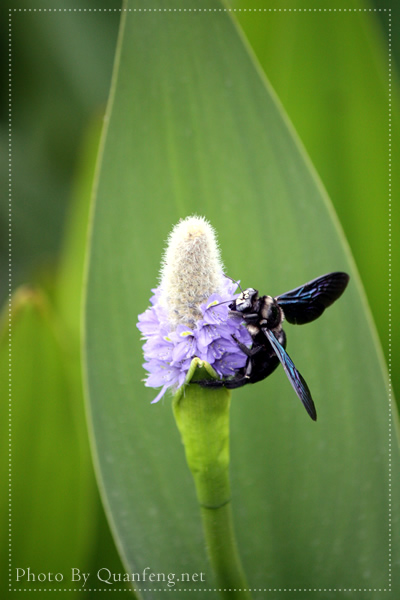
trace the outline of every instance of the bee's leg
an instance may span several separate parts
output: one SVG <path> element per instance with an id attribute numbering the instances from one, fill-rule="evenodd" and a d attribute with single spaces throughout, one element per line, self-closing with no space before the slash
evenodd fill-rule
<path id="1" fill-rule="evenodd" d="M 248 357 L 247 359 L 246 366 L 240 370 L 241 372 L 232 379 L 218 380 L 205 380 L 197 382 L 201 387 L 216 388 L 225 387 L 228 389 L 232 389 L 239 388 L 251 382 L 249 381 L 253 367 L 253 362 L 252 357 L 263 349 L 263 346 L 259 345 L 249 348 L 241 342 L 232 334 L 232 337 L 244 354 Z"/>
<path id="2" fill-rule="evenodd" d="M 202 387 L 209 388 L 217 388 L 224 387 L 228 389 L 233 389 L 241 387 L 249 383 L 248 377 L 241 375 L 232 379 L 220 380 L 205 380 L 194 382 Z"/>
<path id="3" fill-rule="evenodd" d="M 191 383 L 196 383 L 202 387 L 217 388 L 226 387 L 226 382 L 223 380 L 202 380 L 200 381 L 193 382 Z"/>
<path id="4" fill-rule="evenodd" d="M 263 349 L 262 346 L 257 345 L 249 348 L 235 337 L 233 334 L 232 337 L 235 341 L 244 354 L 248 357 L 245 368 L 244 377 L 245 381 L 249 379 L 251 375 L 253 367 L 253 362 L 252 360 L 253 356 Z"/>
<path id="5" fill-rule="evenodd" d="M 258 313 L 244 313 L 239 311 L 231 310 L 230 313 L 231 314 L 239 317 L 244 321 L 250 324 L 254 324 L 258 322 L 259 321 L 259 317 Z"/>
<path id="6" fill-rule="evenodd" d="M 253 346 L 249 348 L 244 344 L 237 339 L 235 335 L 232 335 L 232 337 L 237 344 L 241 350 L 246 356 L 250 358 L 256 354 L 261 350 L 263 350 L 263 346 L 259 345 Z"/>
<path id="7" fill-rule="evenodd" d="M 247 379 L 249 379 L 250 378 L 253 366 L 252 360 L 251 357 L 249 357 L 246 364 L 244 377 Z"/>
<path id="8" fill-rule="evenodd" d="M 240 313 L 244 321 L 250 323 L 256 323 L 259 321 L 260 317 L 258 313 Z"/>

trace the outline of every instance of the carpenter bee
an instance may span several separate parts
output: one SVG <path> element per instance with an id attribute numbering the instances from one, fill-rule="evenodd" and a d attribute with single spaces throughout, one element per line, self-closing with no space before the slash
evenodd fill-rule
<path id="1" fill-rule="evenodd" d="M 232 314 L 242 317 L 253 341 L 250 349 L 233 336 L 237 344 L 247 357 L 246 365 L 238 371 L 233 378 L 198 382 L 203 387 L 224 387 L 232 389 L 263 380 L 275 370 L 281 363 L 290 382 L 312 420 L 317 418 L 315 406 L 309 389 L 304 379 L 294 365 L 286 350 L 286 336 L 281 324 L 285 318 L 291 324 L 305 324 L 317 319 L 325 310 L 342 295 L 350 278 L 345 272 L 333 272 L 317 278 L 295 289 L 275 297 L 267 296 L 260 297 L 257 290 L 250 288 L 245 289 L 229 306 Z"/>

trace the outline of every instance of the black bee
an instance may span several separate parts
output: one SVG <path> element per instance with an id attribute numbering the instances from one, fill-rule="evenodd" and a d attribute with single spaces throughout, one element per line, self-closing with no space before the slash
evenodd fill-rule
<path id="1" fill-rule="evenodd" d="M 204 381 L 198 383 L 203 387 L 224 387 L 232 389 L 263 380 L 275 370 L 280 362 L 296 393 L 302 402 L 307 412 L 314 421 L 317 417 L 315 406 L 309 389 L 305 381 L 286 352 L 286 335 L 282 328 L 282 323 L 284 319 L 293 324 L 305 324 L 317 319 L 325 310 L 343 294 L 350 277 L 344 272 L 334 272 L 322 276 L 307 283 L 302 286 L 276 297 L 266 296 L 259 297 L 257 289 L 249 288 L 243 291 L 229 306 L 233 314 L 242 317 L 253 340 L 252 348 L 249 348 L 234 338 L 240 348 L 248 357 L 246 364 L 232 379 Z"/>

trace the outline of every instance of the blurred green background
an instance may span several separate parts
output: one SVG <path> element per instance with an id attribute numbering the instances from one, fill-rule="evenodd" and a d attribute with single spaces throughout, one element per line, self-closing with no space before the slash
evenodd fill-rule
<path id="1" fill-rule="evenodd" d="M 13 479 L 12 564 L 40 571 L 49 563 L 62 572 L 67 564 L 92 572 L 105 565 L 118 573 L 122 568 L 98 497 L 87 439 L 80 374 L 80 318 L 81 282 L 90 194 L 99 137 L 110 84 L 119 20 L 119 1 L 96 2 L 96 9 L 107 8 L 107 12 L 12 12 L 12 284 L 14 289 L 12 347 L 12 439 Z M 339 15 L 316 14 L 304 21 L 300 13 L 283 13 L 275 21 L 242 11 L 236 15 L 312 160 L 334 204 L 360 272 L 386 357 L 388 352 L 388 11 L 370 12 L 367 28 L 355 18 L 347 19 L 347 32 L 329 25 L 328 19 L 339 19 Z M 7 396 L 8 351 L 7 310 L 8 274 L 8 198 L 4 195 L 1 202 L 0 293 L 4 305 L 1 336 L 1 397 Z M 392 153 L 394 165 L 399 155 L 398 84 L 399 47 L 394 43 L 392 78 Z M 8 155 L 8 71 L 2 73 L 1 145 L 4 158 Z M 2 589 L 7 585 L 8 497 L 3 493 L 2 500 Z M 2 402 L 2 457 L 7 456 L 8 405 Z M 392 339 L 392 365 L 398 365 L 400 347 L 398 328 L 394 328 Z M 278 7 L 280 3 L 232 2 L 234 8 Z M 396 239 L 392 248 L 392 273 L 399 271 L 399 247 Z M 384 3 L 366 4 L 352 1 L 335 6 L 378 8 Z M 1 20 L 3 47 L 7 52 L 8 18 Z M 7 187 L 8 167 L 3 159 L 1 174 L 4 191 Z M 399 22 L 392 18 L 392 39 L 399 40 Z M 52 2 L 48 7 L 75 8 L 71 2 Z M 393 190 L 398 188 L 399 169 L 392 170 Z M 398 223 L 398 203 L 393 199 L 393 223 Z M 398 297 L 398 277 L 392 284 L 393 299 Z M 394 389 L 400 390 L 399 374 L 393 373 Z M 398 305 L 393 306 L 393 323 L 398 323 Z M 79 7 L 93 8 L 93 2 L 81 0 Z M 354 46 L 367 48 L 361 60 Z M 290 2 L 286 7 L 301 7 L 302 3 Z M 2 461 L 4 479 L 9 465 Z"/>

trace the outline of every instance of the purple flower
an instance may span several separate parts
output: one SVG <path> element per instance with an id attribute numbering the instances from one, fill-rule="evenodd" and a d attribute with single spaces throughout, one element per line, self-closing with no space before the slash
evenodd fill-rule
<path id="1" fill-rule="evenodd" d="M 154 294 L 150 301 L 152 306 L 139 316 L 137 325 L 145 342 L 143 346 L 145 360 L 144 367 L 148 372 L 145 385 L 149 387 L 162 388 L 152 403 L 159 401 L 170 387 L 174 391 L 183 385 L 192 360 L 195 357 L 208 362 L 221 377 L 234 375 L 236 371 L 245 365 L 247 358 L 232 337 L 233 335 L 250 348 L 252 340 L 241 318 L 230 313 L 228 301 L 233 301 L 237 284 L 222 275 L 222 287 L 220 293 L 213 293 L 200 307 L 200 317 L 191 328 L 181 324 L 174 327 L 168 320 L 168 312 L 159 300 L 162 295 L 161 286 L 153 290 Z"/>

